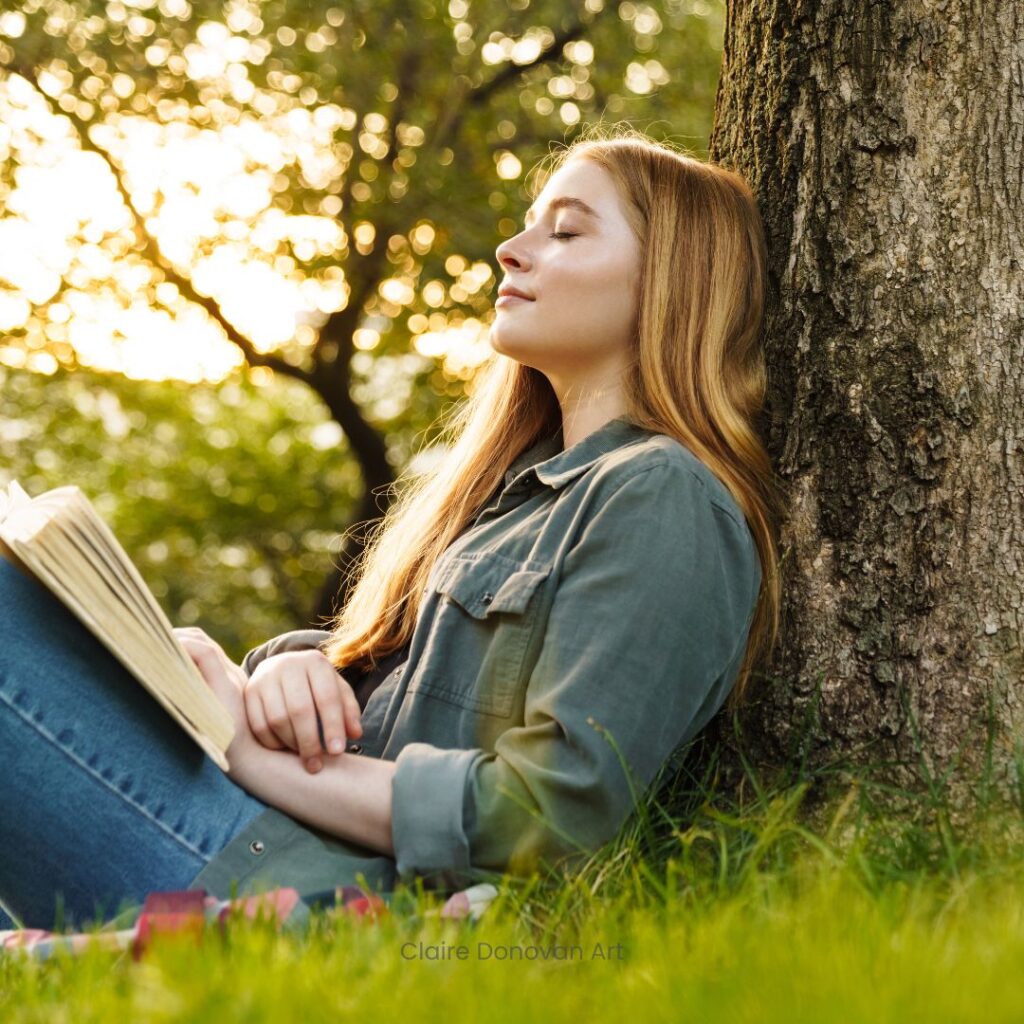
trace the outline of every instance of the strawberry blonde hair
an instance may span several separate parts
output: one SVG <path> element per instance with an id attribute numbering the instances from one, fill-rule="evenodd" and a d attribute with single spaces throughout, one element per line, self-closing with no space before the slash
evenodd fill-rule
<path id="1" fill-rule="evenodd" d="M 632 129 L 594 128 L 541 162 L 537 194 L 549 175 L 570 160 L 590 160 L 612 175 L 642 255 L 639 302 L 633 358 L 626 382 L 626 416 L 641 427 L 672 437 L 698 457 L 730 491 L 746 518 L 760 558 L 762 578 L 744 658 L 727 703 L 734 710 L 743 699 L 755 666 L 769 657 L 778 639 L 780 610 L 777 529 L 785 503 L 782 490 L 755 423 L 765 400 L 767 377 L 760 336 L 765 304 L 766 246 L 756 199 L 742 177 L 726 167 L 697 159 Z M 561 426 L 561 411 L 553 389 L 541 372 L 496 352 L 481 367 L 439 435 L 449 450 L 430 470 L 397 484 L 398 496 L 372 532 L 360 558 L 351 569 L 357 579 L 321 650 L 338 667 L 374 668 L 380 659 L 409 642 L 432 567 L 503 483 L 505 471 L 520 453 Z"/>

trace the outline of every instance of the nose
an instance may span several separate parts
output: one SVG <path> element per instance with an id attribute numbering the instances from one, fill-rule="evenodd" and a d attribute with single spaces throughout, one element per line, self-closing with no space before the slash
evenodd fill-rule
<path id="1" fill-rule="evenodd" d="M 529 268 L 530 263 L 520 243 L 521 234 L 502 242 L 496 249 L 496 257 L 501 267 L 522 270 Z"/>

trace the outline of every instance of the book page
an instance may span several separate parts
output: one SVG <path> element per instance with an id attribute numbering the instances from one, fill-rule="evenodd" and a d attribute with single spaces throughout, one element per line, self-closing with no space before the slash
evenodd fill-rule
<path id="1" fill-rule="evenodd" d="M 0 491 L 0 524 L 9 514 L 13 514 L 16 510 L 25 508 L 31 503 L 31 499 L 16 481 L 10 481 L 6 491 Z"/>
<path id="2" fill-rule="evenodd" d="M 174 635 L 172 626 L 166 615 L 133 563 L 113 533 L 81 492 L 77 489 L 74 498 L 76 510 L 81 513 L 82 519 L 97 536 L 100 543 L 116 567 L 118 573 L 127 575 L 134 595 L 138 596 L 141 607 L 147 611 L 154 620 L 154 631 L 167 639 L 182 661 L 193 668 L 194 662 Z"/>
<path id="3" fill-rule="evenodd" d="M 76 529 L 77 524 L 58 518 L 53 520 L 47 529 L 60 531 L 67 542 L 76 548 L 111 594 L 116 598 L 124 612 L 141 626 L 145 635 L 153 636 L 159 642 L 172 658 L 179 660 L 178 645 L 172 643 L 173 635 L 168 636 L 131 584 L 129 577 L 119 567 L 110 553 L 99 550 L 101 542 L 97 533 L 80 528 Z"/>
<path id="4" fill-rule="evenodd" d="M 228 766 L 224 753 L 234 736 L 234 721 L 209 688 L 194 662 L 174 635 L 169 620 L 118 541 L 77 486 L 58 488 L 30 500 L 16 482 L 11 482 L 0 506 L 0 551 L 24 571 L 34 576 L 75 614 L 225 772 Z"/>
<path id="5" fill-rule="evenodd" d="M 143 665 L 148 665 L 146 678 L 160 678 L 169 699 L 175 700 L 182 712 L 194 722 L 202 716 L 202 708 L 194 709 L 190 699 L 194 690 L 191 681 L 182 676 L 182 667 L 176 661 L 153 657 L 151 628 L 138 617 L 101 568 L 97 570 L 95 579 L 88 570 L 88 563 L 78 560 L 78 550 L 56 520 L 37 536 L 45 539 L 45 546 L 39 545 L 47 569 L 54 575 L 54 593 L 70 606 L 78 594 L 89 593 L 91 600 L 91 615 L 99 629 L 112 640 L 116 637 L 118 645 L 132 662 L 129 668 L 136 674 Z"/>

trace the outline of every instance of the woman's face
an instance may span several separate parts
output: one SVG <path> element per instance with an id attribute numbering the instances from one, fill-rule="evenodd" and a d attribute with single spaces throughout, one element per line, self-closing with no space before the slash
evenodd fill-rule
<path id="1" fill-rule="evenodd" d="M 495 350 L 543 372 L 560 391 L 570 386 L 609 383 L 629 362 L 634 341 L 641 257 L 639 245 L 627 221 L 611 174 L 586 158 L 570 159 L 551 177 L 525 217 L 525 229 L 499 246 L 495 253 L 504 272 L 489 340 Z M 510 286 L 526 294 L 530 299 L 502 297 L 501 290 Z"/>

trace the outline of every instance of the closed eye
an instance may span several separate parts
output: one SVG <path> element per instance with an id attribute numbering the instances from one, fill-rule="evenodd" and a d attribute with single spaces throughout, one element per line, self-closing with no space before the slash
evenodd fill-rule
<path id="1" fill-rule="evenodd" d="M 548 236 L 553 239 L 565 240 L 578 236 L 574 233 L 562 232 L 553 232 Z"/>

